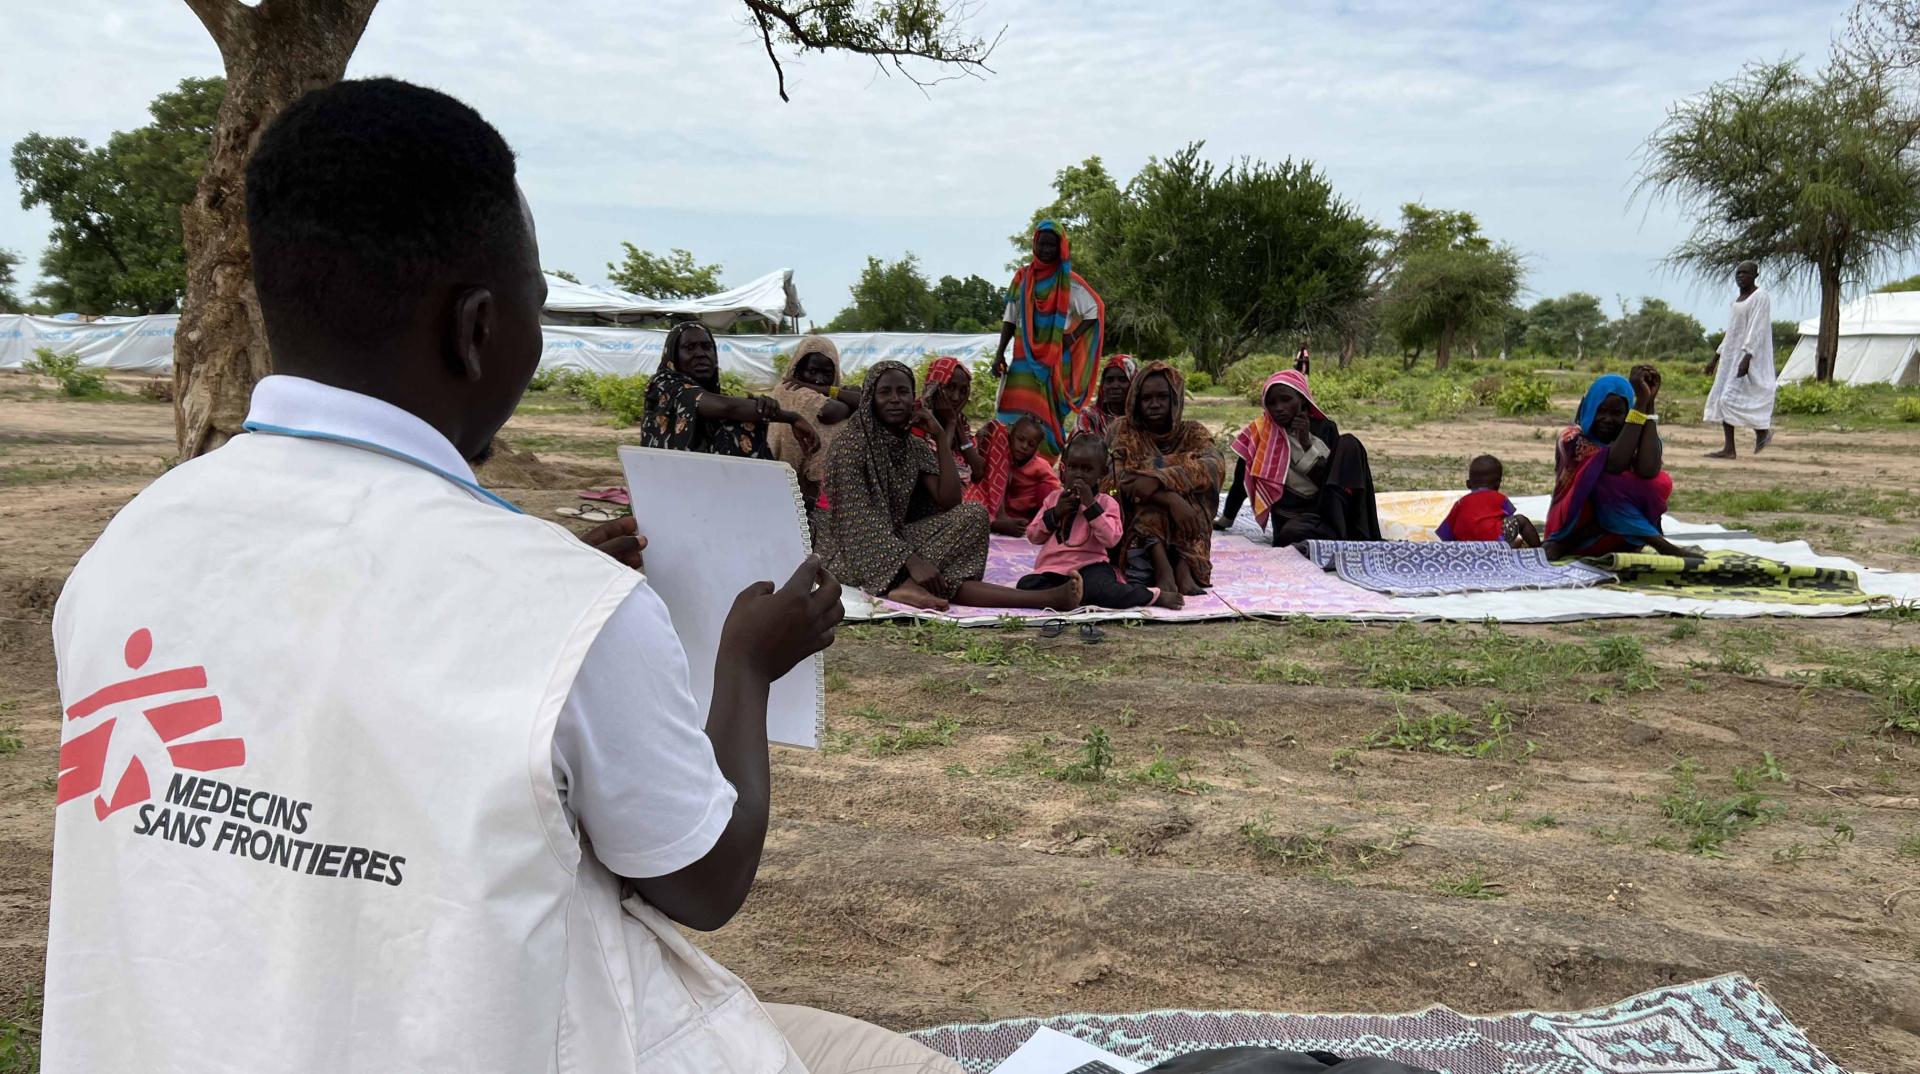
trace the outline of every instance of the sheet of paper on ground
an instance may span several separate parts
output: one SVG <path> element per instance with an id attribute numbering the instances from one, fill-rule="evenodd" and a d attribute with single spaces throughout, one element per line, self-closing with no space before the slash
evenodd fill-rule
<path id="1" fill-rule="evenodd" d="M 1138 1074 L 1145 1069 L 1144 1065 L 1127 1060 L 1065 1033 L 1044 1026 L 1038 1028 L 1028 1040 L 994 1070 L 994 1074 L 1073 1074 L 1092 1064 L 1102 1064 L 1116 1074 Z M 1093 1071 L 1106 1074 L 1096 1066 Z"/>
<path id="2" fill-rule="evenodd" d="M 791 468 L 781 463 L 624 446 L 618 449 L 640 533 L 646 537 L 645 572 L 649 583 L 665 603 L 686 654 L 693 695 L 701 713 L 707 711 L 712 694 L 715 658 L 722 627 L 740 591 L 760 580 L 783 585 L 811 549 L 797 482 Z M 824 718 L 823 659 L 815 654 L 773 685 L 768 704 L 768 734 L 772 741 L 810 748 L 817 747 Z"/>

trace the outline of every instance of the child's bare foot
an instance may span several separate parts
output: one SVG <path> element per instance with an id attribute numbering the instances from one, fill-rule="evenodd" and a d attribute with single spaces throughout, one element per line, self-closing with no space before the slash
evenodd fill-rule
<path id="1" fill-rule="evenodd" d="M 937 596 L 909 578 L 884 596 L 885 598 L 908 606 L 931 611 L 946 611 L 950 606 L 948 601 Z"/>
<path id="2" fill-rule="evenodd" d="M 1170 610 L 1181 610 L 1184 606 L 1185 600 L 1184 596 L 1174 589 L 1157 590 L 1152 606 Z"/>
<path id="3" fill-rule="evenodd" d="M 1069 577 L 1068 582 L 1042 593 L 1042 607 L 1056 611 L 1070 611 L 1078 608 L 1083 604 L 1085 588 L 1083 580 L 1076 573 Z"/>

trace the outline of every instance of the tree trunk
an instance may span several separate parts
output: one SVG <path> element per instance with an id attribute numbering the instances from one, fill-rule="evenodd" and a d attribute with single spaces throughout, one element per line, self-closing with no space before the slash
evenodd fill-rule
<path id="1" fill-rule="evenodd" d="M 244 172 L 253 148 L 272 119 L 304 92 L 338 82 L 378 0 L 264 0 L 253 8 L 232 0 L 185 0 L 209 31 L 222 56 L 227 83 L 206 167 L 192 201 L 181 209 L 188 284 L 174 348 L 174 391 L 177 446 L 182 460 L 212 451 L 241 431 L 253 385 L 270 371 L 271 363 L 254 287 L 245 219 Z"/>
<path id="2" fill-rule="evenodd" d="M 1825 383 L 1833 379 L 1837 356 L 1838 328 L 1841 282 L 1837 266 L 1821 265 L 1819 269 L 1821 298 L 1816 353 L 1816 380 Z"/>
<path id="3" fill-rule="evenodd" d="M 1450 362 L 1452 342 L 1456 327 L 1451 323 L 1445 323 L 1442 328 L 1436 347 L 1436 371 L 1443 371 L 1447 369 Z"/>
<path id="4" fill-rule="evenodd" d="M 1346 335 L 1341 338 L 1338 360 L 1338 368 L 1342 370 L 1349 369 L 1355 357 L 1357 349 L 1357 339 L 1352 335 Z"/>

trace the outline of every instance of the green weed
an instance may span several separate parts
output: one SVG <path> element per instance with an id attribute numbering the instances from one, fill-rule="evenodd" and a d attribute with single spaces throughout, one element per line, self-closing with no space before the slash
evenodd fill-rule
<path id="1" fill-rule="evenodd" d="M 1895 857 L 1904 860 L 1920 860 L 1920 833 L 1905 835 L 1895 847 Z"/>
<path id="2" fill-rule="evenodd" d="M 31 1074 L 39 1070 L 40 1048 L 41 1000 L 38 990 L 31 987 L 10 1004 L 10 1010 L 0 1011 L 0 1074 Z"/>
<path id="3" fill-rule="evenodd" d="M 1434 887 L 1441 895 L 1478 900 L 1488 900 L 1503 897 L 1500 884 L 1489 879 L 1482 866 L 1476 866 L 1464 874 L 1435 881 Z"/>
<path id="4" fill-rule="evenodd" d="M 1534 831 L 1560 827 L 1559 819 L 1551 814 L 1543 814 L 1529 821 L 1523 826 L 1525 830 Z"/>
<path id="5" fill-rule="evenodd" d="M 24 740 L 20 737 L 16 726 L 0 727 L 0 756 L 16 753 L 24 748 Z"/>
<path id="6" fill-rule="evenodd" d="M 1088 783 L 1100 783 L 1108 778 L 1108 772 L 1116 760 L 1112 742 L 1107 731 L 1099 725 L 1093 725 L 1083 737 L 1081 748 L 1073 760 L 1064 765 L 1046 768 L 1045 773 L 1051 778 L 1065 782 Z"/>
<path id="7" fill-rule="evenodd" d="M 1700 790 L 1697 781 L 1699 764 L 1690 758 L 1684 758 L 1673 767 L 1674 788 L 1661 802 L 1662 814 L 1687 835 L 1686 849 L 1697 854 L 1716 857 L 1723 846 L 1748 828 L 1769 822 L 1781 812 L 1780 807 L 1755 791 L 1747 790 L 1726 798 L 1709 797 Z"/>
<path id="8" fill-rule="evenodd" d="M 1485 758 L 1506 744 L 1515 726 L 1513 717 L 1496 702 L 1486 702 L 1478 720 L 1455 711 L 1447 710 L 1422 716 L 1397 715 L 1393 723 L 1376 730 L 1362 743 L 1365 749 L 1398 749 L 1472 758 Z"/>
<path id="9" fill-rule="evenodd" d="M 1156 750 L 1154 760 L 1146 765 L 1128 773 L 1128 779 L 1175 793 L 1193 795 L 1208 793 L 1215 788 L 1210 784 L 1192 777 L 1187 773 L 1192 765 L 1191 759 L 1181 757 L 1167 758 L 1161 750 Z"/>
<path id="10" fill-rule="evenodd" d="M 50 377 L 58 382 L 64 395 L 71 398 L 82 399 L 97 398 L 107 394 L 107 374 L 101 370 L 81 368 L 79 354 L 59 354 L 48 348 L 34 348 L 35 357 L 22 363 L 22 367 L 25 371 Z"/>

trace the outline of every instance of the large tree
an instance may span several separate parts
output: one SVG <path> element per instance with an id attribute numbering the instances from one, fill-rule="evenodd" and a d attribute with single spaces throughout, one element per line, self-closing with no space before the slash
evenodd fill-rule
<path id="1" fill-rule="evenodd" d="M 1006 295 L 1004 288 L 977 275 L 970 274 L 963 280 L 950 275 L 942 276 L 933 288 L 933 295 L 940 309 L 933 325 L 933 331 L 961 333 L 985 333 L 998 331 L 1003 318 Z"/>
<path id="2" fill-rule="evenodd" d="M 0 248 L 0 313 L 14 313 L 20 311 L 22 304 L 15 290 L 17 285 L 16 270 L 20 262 L 20 256 L 12 251 Z"/>
<path id="3" fill-rule="evenodd" d="M 1577 360 L 1585 358 L 1587 346 L 1598 343 L 1608 320 L 1598 297 L 1584 292 L 1573 292 L 1561 297 L 1542 299 L 1527 310 L 1524 317 L 1523 343 L 1537 354 L 1550 358 L 1571 357 Z"/>
<path id="4" fill-rule="evenodd" d="M 1697 360 L 1706 358 L 1707 343 L 1705 330 L 1698 320 L 1687 314 L 1673 309 L 1664 300 L 1644 296 L 1636 310 L 1623 310 L 1622 317 L 1608 325 L 1607 333 L 1611 338 L 1612 353 L 1618 358 L 1633 362 L 1679 359 Z"/>
<path id="5" fill-rule="evenodd" d="M 377 0 L 185 0 L 211 35 L 222 56 L 229 90 L 219 112 L 207 168 L 182 216 L 188 279 L 182 321 L 176 336 L 174 363 L 177 438 L 183 459 L 212 450 L 240 431 L 253 384 L 271 369 L 252 280 L 244 214 L 244 167 L 267 123 L 302 93 L 340 80 Z M 920 82 L 910 61 L 920 58 L 946 71 L 981 72 L 995 42 L 968 34 L 959 10 L 925 0 L 741 0 L 748 23 L 758 29 L 786 100 L 780 51 L 849 51 L 866 55 Z"/>
<path id="6" fill-rule="evenodd" d="M 627 291 L 655 299 L 678 299 L 703 297 L 723 290 L 720 280 L 722 268 L 719 264 L 699 265 L 688 250 L 675 248 L 665 255 L 655 255 L 651 251 L 639 249 L 631 242 L 623 242 L 624 258 L 621 263 L 607 263 L 609 281 Z"/>
<path id="7" fill-rule="evenodd" d="M 1216 373 L 1257 346 L 1281 336 L 1332 322 L 1339 312 L 1361 300 L 1366 286 L 1373 228 L 1308 161 L 1273 163 L 1244 159 L 1219 167 L 1201 157 L 1202 143 L 1194 143 L 1165 159 L 1152 159 L 1126 187 L 1100 249 L 1109 320 L 1119 329 L 1177 332 L 1201 370 Z"/>
<path id="8" fill-rule="evenodd" d="M 1523 273 L 1518 253 L 1508 246 L 1496 244 L 1480 233 L 1477 219 L 1469 212 L 1432 209 L 1411 203 L 1402 207 L 1402 223 L 1397 249 L 1398 266 L 1382 304 L 1382 323 L 1409 353 L 1409 366 L 1429 343 L 1435 347 L 1436 369 L 1446 369 L 1456 342 L 1502 325 L 1520 288 Z"/>
<path id="9" fill-rule="evenodd" d="M 155 98 L 149 105 L 150 124 L 114 134 L 101 146 L 89 146 L 83 139 L 31 133 L 13 145 L 11 163 L 20 186 L 22 208 L 44 206 L 55 223 L 41 261 L 41 283 L 35 293 L 55 308 L 91 314 L 149 314 L 175 311 L 185 290 L 186 270 L 181 234 L 181 208 L 192 196 L 205 162 L 225 84 L 219 78 L 194 78 Z"/>
<path id="10" fill-rule="evenodd" d="M 1741 260 L 1755 259 L 1769 277 L 1813 282 L 1820 293 L 1820 328 L 1816 350 L 1816 378 L 1830 381 L 1837 353 L 1839 308 L 1843 287 L 1860 284 L 1916 248 L 1920 239 L 1920 99 L 1898 80 L 1896 66 L 1867 52 L 1843 53 L 1824 71 L 1809 74 L 1796 60 L 1759 64 L 1676 105 L 1648 142 L 1640 189 L 1687 209 L 1695 220 L 1690 236 L 1671 253 L 1670 262 L 1721 283 Z"/>
<path id="11" fill-rule="evenodd" d="M 888 263 L 870 255 L 859 279 L 850 289 L 852 304 L 841 311 L 827 325 L 828 331 L 868 332 L 872 331 L 921 332 L 932 330 L 941 312 L 941 305 L 913 253 L 909 252 L 899 259 Z"/>

